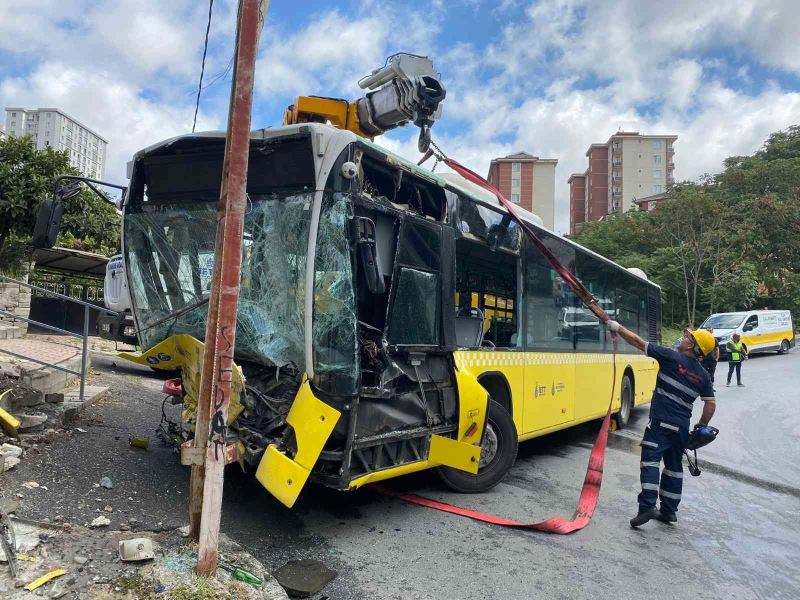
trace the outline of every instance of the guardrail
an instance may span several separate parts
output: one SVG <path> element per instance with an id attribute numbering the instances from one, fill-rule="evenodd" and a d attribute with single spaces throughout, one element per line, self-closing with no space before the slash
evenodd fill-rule
<path id="1" fill-rule="evenodd" d="M 84 401 L 84 394 L 87 364 L 90 314 L 91 309 L 99 310 L 115 316 L 119 314 L 115 311 L 80 300 L 37 286 L 2 275 L 0 275 L 0 281 L 16 284 L 30 289 L 34 292 L 44 295 L 61 299 L 84 307 L 83 335 L 78 334 L 47 324 L 24 317 L 4 310 L 0 310 L 0 315 L 9 317 L 14 321 L 19 320 L 35 326 L 71 336 L 82 340 L 82 351 L 80 372 L 36 359 L 36 358 L 20 354 L 1 348 L 0 353 L 6 354 L 46 366 L 78 376 L 80 380 L 80 401 Z"/>

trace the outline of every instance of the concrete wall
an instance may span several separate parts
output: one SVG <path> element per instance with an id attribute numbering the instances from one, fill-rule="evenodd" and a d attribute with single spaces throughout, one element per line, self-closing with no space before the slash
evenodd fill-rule
<path id="1" fill-rule="evenodd" d="M 553 230 L 555 218 L 555 164 L 550 162 L 537 162 L 533 164 L 532 206 L 532 212 L 540 217 L 547 228 Z M 525 181 L 523 178 L 523 190 Z"/>
<path id="2" fill-rule="evenodd" d="M 28 318 L 30 313 L 31 295 L 31 290 L 27 288 L 14 283 L 0 282 L 0 309 L 13 313 L 22 317 Z M 0 320 L 10 324 L 14 319 L 4 315 L 0 315 Z M 15 325 L 22 329 L 27 329 L 27 324 L 23 321 L 16 321 Z"/>
<path id="3" fill-rule="evenodd" d="M 568 182 L 570 189 L 570 235 L 576 234 L 576 226 L 581 223 L 585 222 L 586 184 L 586 175 L 572 175 Z"/>

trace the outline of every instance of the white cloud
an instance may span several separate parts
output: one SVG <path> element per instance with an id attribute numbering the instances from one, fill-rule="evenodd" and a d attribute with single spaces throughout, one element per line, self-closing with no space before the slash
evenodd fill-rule
<path id="1" fill-rule="evenodd" d="M 13 99 L 17 105 L 30 107 L 47 106 L 58 107 L 109 141 L 105 178 L 111 182 L 124 183 L 126 174 L 126 165 L 135 152 L 155 142 L 190 130 L 193 113 L 193 100 L 181 105 L 167 105 L 142 98 L 137 88 L 108 73 L 88 71 L 52 61 L 36 69 L 26 78 L 9 78 L 0 82 L 0 99 Z M 222 123 L 201 113 L 198 117 L 198 130 L 219 128 Z"/>
<path id="2" fill-rule="evenodd" d="M 268 15 L 257 68 L 256 107 L 271 106 L 268 121 L 279 123 L 281 115 L 271 107 L 286 105 L 299 93 L 359 98 L 357 80 L 382 64 L 388 55 L 401 50 L 428 54 L 442 73 L 448 92 L 442 121 L 434 127 L 434 136 L 452 156 L 485 175 L 491 158 L 520 150 L 560 161 L 556 171 L 557 229 L 567 230 L 568 174 L 586 169 L 585 152 L 590 143 L 604 141 L 619 128 L 679 135 L 675 156 L 677 178 L 692 178 L 719 169 L 725 156 L 755 151 L 770 133 L 798 122 L 800 95 L 773 82 L 753 93 L 754 82 L 763 81 L 763 67 L 800 74 L 800 46 L 796 42 L 800 13 L 792 0 L 722 0 L 712 3 L 679 0 L 666 4 L 659 0 L 560 0 L 472 2 L 460 8 L 465 16 L 503 27 L 479 42 L 455 30 L 451 3 L 436 1 L 429 5 L 366 0 L 308 16 L 298 4 L 299 19 L 291 24 Z M 0 105 L 58 106 L 110 140 L 107 175 L 120 178 L 133 151 L 190 128 L 208 4 L 189 0 L 121 0 L 111 4 L 74 0 L 28 0 L 16 3 L 0 2 L 0 51 L 13 60 L 0 68 Z M 231 57 L 236 11 L 234 0 L 216 1 L 205 83 L 223 71 Z M 198 128 L 214 128 L 225 125 L 228 85 L 217 84 L 204 93 Z M 414 128 L 392 132 L 379 141 L 409 158 L 418 158 Z"/>
<path id="3" fill-rule="evenodd" d="M 396 24 L 401 15 L 386 7 L 376 7 L 373 12 L 362 11 L 358 16 L 335 11 L 312 16 L 307 25 L 289 35 L 277 27 L 268 26 L 262 35 L 263 49 L 260 53 L 256 85 L 258 93 L 265 96 L 277 94 L 333 96 L 339 94 L 355 95 L 361 93 L 357 85 L 358 80 L 383 65 L 387 56 L 405 48 L 413 48 L 415 52 L 424 54 L 437 30 L 436 19 L 425 20 L 419 12 L 407 11 L 402 15 L 404 24 L 402 40 L 398 39 Z"/>

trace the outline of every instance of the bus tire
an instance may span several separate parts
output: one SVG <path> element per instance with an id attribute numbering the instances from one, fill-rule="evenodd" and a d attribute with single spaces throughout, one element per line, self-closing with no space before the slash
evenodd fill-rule
<path id="1" fill-rule="evenodd" d="M 787 354 L 790 348 L 790 345 L 788 340 L 784 339 L 781 343 L 779 350 L 778 349 L 778 354 Z"/>
<path id="2" fill-rule="evenodd" d="M 497 485 L 505 476 L 514 464 L 517 455 L 518 441 L 518 435 L 512 417 L 507 410 L 498 403 L 490 399 L 488 409 L 486 429 L 482 443 L 481 462 L 478 473 L 474 475 L 461 470 L 449 467 L 440 467 L 436 470 L 445 484 L 454 491 L 462 493 L 474 493 L 485 492 Z"/>
<path id="3" fill-rule="evenodd" d="M 620 410 L 613 415 L 618 429 L 622 429 L 626 427 L 629 422 L 634 401 L 633 394 L 633 385 L 629 375 L 625 374 L 622 379 L 621 388 L 621 401 Z"/>

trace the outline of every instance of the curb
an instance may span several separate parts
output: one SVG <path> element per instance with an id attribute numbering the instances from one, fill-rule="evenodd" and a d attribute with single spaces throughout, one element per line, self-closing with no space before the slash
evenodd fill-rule
<path id="1" fill-rule="evenodd" d="M 63 412 L 55 418 L 60 420 L 62 426 L 71 426 L 78 420 L 82 412 L 87 408 L 91 406 L 106 395 L 109 390 L 107 386 L 86 386 L 84 390 L 84 401 L 79 401 L 79 390 L 74 390 L 66 393 L 63 405 Z"/>
<path id="2" fill-rule="evenodd" d="M 735 480 L 768 490 L 794 496 L 800 499 L 800 488 L 785 484 L 761 478 L 746 472 L 702 459 L 698 459 L 698 467 L 709 472 L 725 476 Z M 629 430 L 609 432 L 607 447 L 638 454 L 640 450 L 641 437 Z"/>

